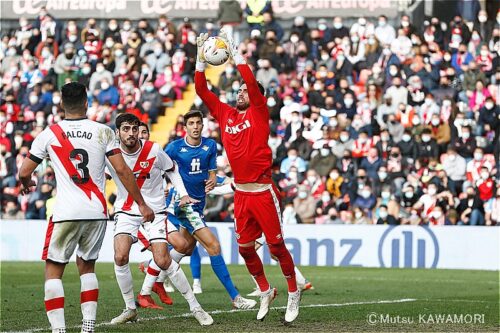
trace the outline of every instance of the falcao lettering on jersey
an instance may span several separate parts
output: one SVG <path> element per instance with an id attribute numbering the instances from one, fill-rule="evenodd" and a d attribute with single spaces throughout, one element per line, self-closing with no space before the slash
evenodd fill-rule
<path id="1" fill-rule="evenodd" d="M 69 138 L 83 138 L 89 140 L 92 138 L 92 134 L 93 133 L 84 131 L 77 130 L 75 131 L 67 131 L 66 133 L 66 137 Z"/>
<path id="2" fill-rule="evenodd" d="M 243 123 L 242 123 L 232 126 L 226 125 L 225 132 L 229 133 L 230 134 L 237 134 L 250 127 L 251 127 L 251 125 L 249 121 L 247 120 Z"/>

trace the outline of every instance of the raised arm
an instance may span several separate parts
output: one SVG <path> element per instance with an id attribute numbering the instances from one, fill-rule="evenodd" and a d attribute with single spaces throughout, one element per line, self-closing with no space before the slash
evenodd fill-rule
<path id="1" fill-rule="evenodd" d="M 204 43 L 208 38 L 208 33 L 201 33 L 197 38 L 197 55 L 195 77 L 195 90 L 197 94 L 202 100 L 205 104 L 214 118 L 218 119 L 218 116 L 223 108 L 225 104 L 220 101 L 217 95 L 216 95 L 208 89 L 205 73 L 206 63 L 202 52 Z"/>
<path id="2" fill-rule="evenodd" d="M 224 29 L 221 29 L 219 36 L 228 46 L 231 56 L 239 71 L 243 79 L 247 86 L 248 95 L 250 96 L 249 100 L 251 105 L 257 107 L 265 106 L 267 102 L 265 97 L 260 90 L 256 79 L 250 68 L 247 64 L 243 56 L 239 53 L 235 44 L 231 37 L 227 33 Z"/>

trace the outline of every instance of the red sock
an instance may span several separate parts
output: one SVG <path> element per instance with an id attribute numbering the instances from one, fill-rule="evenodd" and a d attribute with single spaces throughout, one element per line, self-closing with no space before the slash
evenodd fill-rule
<path id="1" fill-rule="evenodd" d="M 292 258 L 288 250 L 283 242 L 275 245 L 269 244 L 269 248 L 272 255 L 273 255 L 278 259 L 282 272 L 286 279 L 288 284 L 288 292 L 297 292 L 297 285 L 295 275 L 294 267 L 294 263 Z"/>
<path id="2" fill-rule="evenodd" d="M 256 281 L 259 286 L 259 289 L 263 292 L 269 290 L 270 286 L 264 273 L 262 262 L 253 246 L 247 247 L 241 247 L 240 245 L 239 250 L 240 255 L 244 258 L 247 268 L 250 274 L 254 277 Z"/>

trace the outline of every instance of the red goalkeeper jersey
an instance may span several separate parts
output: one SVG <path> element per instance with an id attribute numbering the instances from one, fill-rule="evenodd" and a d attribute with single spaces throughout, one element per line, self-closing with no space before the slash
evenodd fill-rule
<path id="1" fill-rule="evenodd" d="M 270 132 L 269 121 L 269 114 L 266 97 L 261 94 L 256 80 L 248 65 L 244 64 L 237 67 L 247 87 L 250 105 L 246 112 L 241 112 L 227 104 L 220 102 L 219 98 L 208 89 L 205 74 L 196 70 L 195 77 L 196 92 L 203 101 L 212 115 L 220 124 L 222 142 L 227 154 L 234 176 L 235 182 L 240 184 L 251 183 L 271 183 L 272 152 L 268 144 L 268 140 Z"/>

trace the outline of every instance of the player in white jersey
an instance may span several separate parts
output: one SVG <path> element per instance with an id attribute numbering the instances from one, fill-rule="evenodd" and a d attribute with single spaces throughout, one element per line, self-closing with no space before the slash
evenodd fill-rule
<path id="1" fill-rule="evenodd" d="M 173 183 L 180 189 L 182 205 L 199 202 L 189 197 L 175 163 L 167 155 L 158 144 L 138 139 L 139 129 L 139 119 L 134 115 L 126 113 L 116 117 L 116 131 L 120 141 L 120 148 L 127 164 L 132 170 L 137 180 L 137 184 L 146 201 L 152 208 L 157 215 L 153 222 L 142 223 L 136 206 L 123 186 L 117 181 L 117 197 L 115 203 L 115 225 L 114 238 L 115 260 L 115 274 L 126 305 L 125 309 L 120 315 L 113 319 L 112 323 L 124 323 L 137 320 L 137 312 L 134 300 L 132 277 L 128 263 L 131 246 L 137 239 L 137 233 L 141 224 L 147 232 L 153 255 L 153 259 L 148 268 L 148 273 L 153 277 L 145 280 L 138 298 L 139 305 L 155 304 L 151 297 L 152 288 L 160 272 L 166 274 L 188 302 L 191 311 L 201 325 L 210 325 L 214 322 L 210 315 L 203 310 L 193 294 L 189 283 L 180 266 L 172 260 L 167 249 L 167 223 L 163 184 L 163 175 L 166 173 Z M 110 168 L 112 175 L 114 170 Z"/>
<path id="2" fill-rule="evenodd" d="M 64 85 L 61 90 L 62 98 L 61 106 L 65 111 L 65 120 L 47 128 L 35 138 L 31 148 L 29 158 L 24 160 L 19 172 L 19 178 L 22 184 L 21 193 L 28 194 L 36 184 L 31 175 L 41 161 L 48 156 L 52 162 L 57 182 L 57 194 L 52 216 L 48 226 L 42 258 L 45 262 L 45 305 L 48 318 L 53 332 L 65 332 L 64 303 L 64 291 L 61 279 L 66 265 L 78 245 L 76 261 L 81 278 L 81 309 L 83 317 L 82 332 L 94 332 L 98 294 L 98 282 L 93 269 L 101 247 L 108 219 L 106 201 L 104 197 L 105 175 L 104 171 L 106 158 L 114 168 L 119 178 L 131 195 L 132 200 L 138 203 L 138 211 L 145 221 L 154 221 L 154 213 L 146 204 L 138 188 L 131 170 L 125 163 L 116 142 L 114 133 L 109 127 L 86 119 L 87 97 L 85 86 L 75 82 Z"/>

